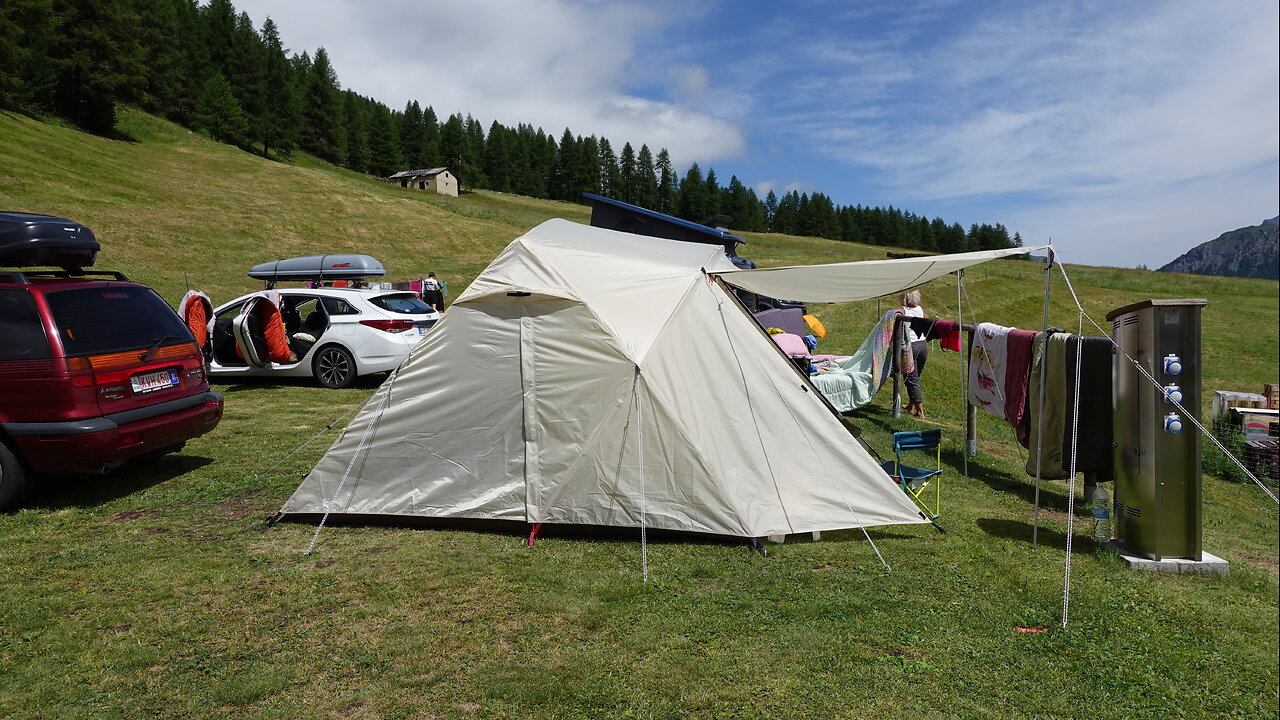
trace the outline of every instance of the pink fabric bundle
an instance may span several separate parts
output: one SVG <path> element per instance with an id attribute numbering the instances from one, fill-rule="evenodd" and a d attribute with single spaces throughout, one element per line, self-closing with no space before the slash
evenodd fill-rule
<path id="1" fill-rule="evenodd" d="M 771 336 L 776 343 L 788 357 L 811 358 L 810 352 L 802 337 L 789 333 L 778 333 Z"/>
<path id="2" fill-rule="evenodd" d="M 941 348 L 948 351 L 961 352 L 961 328 L 957 323 L 946 321 L 937 321 L 934 325 L 934 331 L 940 343 Z"/>

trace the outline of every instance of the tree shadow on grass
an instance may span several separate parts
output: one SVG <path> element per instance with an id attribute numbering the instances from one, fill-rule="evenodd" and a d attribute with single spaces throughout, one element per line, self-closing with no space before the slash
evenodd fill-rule
<path id="1" fill-rule="evenodd" d="M 40 475 L 30 478 L 24 507 L 52 511 L 70 508 L 87 508 L 99 506 L 192 472 L 213 462 L 212 458 L 191 455 L 169 454 L 150 461 L 128 463 L 105 474 L 79 474 L 63 473 Z"/>
<path id="2" fill-rule="evenodd" d="M 1032 543 L 1034 524 L 1021 521 L 995 518 L 980 518 L 977 523 L 980 529 L 990 535 Z M 1041 522 L 1036 538 L 1037 544 L 1061 549 L 1065 549 L 1067 536 L 1065 532 L 1047 527 Z M 1092 540 L 1077 535 L 1072 541 L 1072 555 L 1092 555 L 1095 549 Z"/>

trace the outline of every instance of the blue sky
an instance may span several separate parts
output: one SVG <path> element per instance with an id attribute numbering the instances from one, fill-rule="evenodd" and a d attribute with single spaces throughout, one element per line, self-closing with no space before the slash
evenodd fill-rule
<path id="1" fill-rule="evenodd" d="M 452 4 L 411 0 L 244 0 L 234 3 L 259 25 L 269 14 L 278 24 L 291 52 L 327 48 L 343 86 L 399 109 L 411 98 L 433 106 L 441 118 L 458 111 L 509 125 L 530 121 L 557 137 L 565 129 L 669 150 L 681 172 L 692 161 L 714 168 L 723 184 L 734 174 L 763 196 L 769 190 L 827 193 L 837 204 L 890 205 L 951 222 L 1001 222 L 1031 245 L 1052 241 L 1068 263 L 1158 267 L 1203 241 L 1276 215 L 1280 204 L 1280 16 L 1275 2 L 1170 0 L 1139 3 L 903 2 L 817 0 L 716 2 L 576 0 L 469 0 Z"/>

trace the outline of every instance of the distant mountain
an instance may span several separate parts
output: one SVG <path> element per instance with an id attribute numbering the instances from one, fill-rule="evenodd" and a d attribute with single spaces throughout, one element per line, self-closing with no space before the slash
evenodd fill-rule
<path id="1" fill-rule="evenodd" d="M 1280 279 L 1280 252 L 1278 248 L 1278 227 L 1280 221 L 1279 217 L 1262 221 L 1260 225 L 1241 228 L 1223 234 L 1214 240 L 1201 244 L 1159 269 L 1161 271 L 1209 275 L 1271 279 Z"/>

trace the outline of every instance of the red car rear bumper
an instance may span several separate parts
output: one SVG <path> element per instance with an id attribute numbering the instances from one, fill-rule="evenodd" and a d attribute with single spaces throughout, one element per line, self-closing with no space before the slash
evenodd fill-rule
<path id="1" fill-rule="evenodd" d="M 78 421 L 42 423 L 6 423 L 3 428 L 16 444 L 33 471 L 40 472 L 63 471 L 94 471 L 117 466 L 137 456 L 177 445 L 212 430 L 222 417 L 223 399 L 219 393 L 209 391 L 200 394 L 137 410 Z"/>

